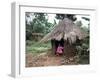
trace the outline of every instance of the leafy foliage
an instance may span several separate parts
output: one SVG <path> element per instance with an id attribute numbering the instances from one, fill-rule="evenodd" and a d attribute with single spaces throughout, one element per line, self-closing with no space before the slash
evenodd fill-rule
<path id="1" fill-rule="evenodd" d="M 72 20 L 73 21 L 74 21 L 78 18 L 74 17 L 76 16 L 72 14 L 56 14 L 56 18 L 59 19 L 63 20 L 64 18 L 68 18 Z"/>
<path id="2" fill-rule="evenodd" d="M 79 59 L 79 63 L 82 64 L 89 64 L 89 59 L 90 53 L 89 46 L 90 48 L 89 43 L 90 36 L 89 33 L 90 33 L 89 28 L 86 27 L 81 27 L 82 30 L 87 33 L 87 37 L 83 39 L 80 43 L 80 45 L 76 45 L 76 48 L 78 52 Z M 87 18 L 89 20 L 88 18 L 84 17 L 84 20 L 85 18 L 87 22 Z M 89 27 L 89 25 L 87 26 Z M 83 18 L 83 17 L 82 16 L 82 18 Z"/>
<path id="3" fill-rule="evenodd" d="M 89 64 L 89 51 L 90 53 L 89 48 L 89 37 L 87 37 L 82 41 L 80 46 L 78 45 L 76 45 L 76 48 L 78 52 L 79 59 L 79 63 L 83 64 L 87 64 L 85 63 Z"/>
<path id="4" fill-rule="evenodd" d="M 85 21 L 90 21 L 90 19 L 86 17 L 83 17 L 81 18 L 87 20 Z"/>
<path id="5" fill-rule="evenodd" d="M 52 23 L 48 22 L 48 19 L 46 18 L 47 14 L 45 13 L 26 13 L 26 39 L 28 40 L 32 39 L 32 33 L 40 33 L 47 34 L 50 30 L 53 25 Z M 29 17 L 30 18 L 32 18 L 32 21 L 28 22 Z"/>

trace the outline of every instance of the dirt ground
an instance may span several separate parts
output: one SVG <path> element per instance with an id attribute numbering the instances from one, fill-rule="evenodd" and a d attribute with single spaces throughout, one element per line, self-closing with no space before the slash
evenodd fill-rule
<path id="1" fill-rule="evenodd" d="M 48 66 L 54 66 L 67 65 L 77 65 L 78 63 L 78 56 L 68 57 L 66 55 L 62 55 L 58 56 L 53 54 L 49 52 L 44 52 L 46 53 L 42 53 L 36 56 L 35 55 L 34 57 L 32 53 L 27 53 L 26 56 L 26 67 L 35 67 Z"/>

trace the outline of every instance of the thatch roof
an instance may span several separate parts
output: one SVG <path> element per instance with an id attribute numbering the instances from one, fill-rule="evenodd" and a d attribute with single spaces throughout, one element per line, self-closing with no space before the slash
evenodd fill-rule
<path id="1" fill-rule="evenodd" d="M 69 40 L 70 43 L 74 43 L 75 42 L 77 38 L 81 40 L 82 39 L 87 36 L 86 32 L 82 31 L 82 29 L 74 24 L 73 21 L 72 21 L 67 18 L 65 18 L 65 19 L 59 22 L 58 25 L 56 25 L 52 31 L 45 36 L 44 37 L 40 42 L 45 42 L 52 39 L 59 40 L 61 40 L 62 37 L 64 40 Z"/>
<path id="2" fill-rule="evenodd" d="M 33 36 L 43 36 L 43 34 L 41 33 L 32 33 Z"/>

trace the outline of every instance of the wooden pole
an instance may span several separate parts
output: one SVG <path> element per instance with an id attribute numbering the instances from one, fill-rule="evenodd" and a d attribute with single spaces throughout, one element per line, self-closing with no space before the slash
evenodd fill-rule
<path id="1" fill-rule="evenodd" d="M 55 54 L 56 48 L 55 44 L 55 40 L 51 40 L 52 50 L 52 54 Z"/>

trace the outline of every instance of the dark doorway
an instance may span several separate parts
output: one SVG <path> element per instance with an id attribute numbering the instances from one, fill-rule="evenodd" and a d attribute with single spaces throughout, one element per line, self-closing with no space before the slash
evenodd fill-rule
<path id="1" fill-rule="evenodd" d="M 64 39 L 62 37 L 62 39 L 58 41 L 59 40 L 55 40 L 55 47 L 56 51 L 55 54 L 58 54 L 56 53 L 59 46 L 63 48 L 62 50 L 62 54 L 63 54 L 64 48 Z"/>

